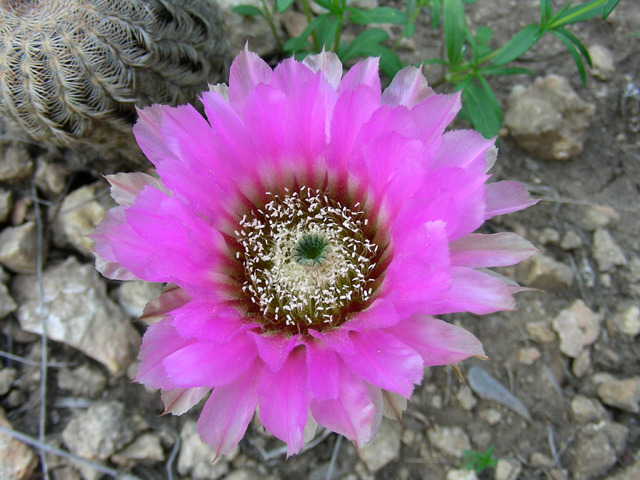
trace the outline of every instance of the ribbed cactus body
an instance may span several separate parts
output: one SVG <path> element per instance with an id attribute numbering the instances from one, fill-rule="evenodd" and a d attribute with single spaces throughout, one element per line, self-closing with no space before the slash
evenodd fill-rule
<path id="1" fill-rule="evenodd" d="M 198 94 L 207 88 L 207 82 L 215 83 L 221 81 L 228 66 L 229 53 L 216 3 L 210 0 L 0 0 L 0 113 L 17 123 L 36 140 L 60 146 L 94 145 L 109 144 L 118 133 L 129 137 L 136 107 L 156 103 L 175 105 L 195 101 Z"/>

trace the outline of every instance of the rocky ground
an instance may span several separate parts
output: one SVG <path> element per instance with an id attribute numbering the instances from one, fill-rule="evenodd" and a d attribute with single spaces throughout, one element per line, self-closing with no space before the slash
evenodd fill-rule
<path id="1" fill-rule="evenodd" d="M 464 389 L 448 366 L 428 369 L 422 386 L 417 388 L 401 425 L 385 421 L 376 439 L 359 452 L 350 444 L 322 430 L 302 454 L 285 461 L 285 448 L 255 423 L 232 455 L 212 463 L 212 451 L 199 441 L 195 427 L 198 409 L 179 417 L 158 417 L 163 410 L 158 393 L 131 382 L 143 326 L 133 322 L 146 302 L 159 294 L 162 285 L 107 282 L 94 269 L 85 234 L 91 231 L 111 205 L 105 180 L 89 172 L 68 171 L 58 154 L 19 140 L 9 129 L 2 136 L 0 178 L 0 426 L 28 435 L 24 442 L 36 440 L 41 419 L 45 419 L 47 452 L 45 458 L 50 477 L 59 480 L 94 480 L 122 471 L 141 479 L 245 480 L 262 479 L 325 479 L 331 468 L 333 479 L 471 480 L 476 479 L 630 480 L 640 478 L 640 346 L 636 338 L 640 330 L 640 86 L 640 48 L 631 33 L 640 31 L 640 4 L 624 0 L 607 22 L 591 21 L 571 28 L 589 48 L 595 63 L 584 88 L 570 56 L 557 40 L 544 38 L 520 63 L 542 78 L 498 77 L 492 83 L 507 114 L 494 178 L 523 180 L 542 202 L 526 211 L 496 219 L 485 226 L 486 232 L 518 231 L 541 250 L 525 264 L 501 272 L 536 290 L 518 295 L 518 310 L 485 316 L 451 315 L 448 320 L 466 327 L 482 340 L 490 361 L 468 360 L 461 367 L 469 385 Z M 493 46 L 502 45 L 516 30 L 538 18 L 537 2 L 481 1 L 468 7 L 470 26 L 489 25 L 494 31 Z M 0 479 L 42 479 L 38 450 L 0 431 Z M 403 61 L 414 62 L 442 55 L 441 31 L 431 31 L 427 14 L 421 15 L 415 37 L 401 44 Z M 250 34 L 250 46 L 271 59 L 276 59 L 268 27 L 260 21 L 226 15 L 238 50 Z M 492 446 L 497 464 L 478 473 L 463 469 L 463 450 L 484 452 Z M 293 32 L 300 20 L 292 12 L 282 19 L 283 28 Z M 42 351 L 47 351 L 46 388 L 42 390 Z M 442 72 L 433 66 L 424 71 L 433 83 Z M 93 466 L 70 460 L 64 451 L 93 462 Z M 41 315 L 47 318 L 48 341 L 43 343 Z"/>

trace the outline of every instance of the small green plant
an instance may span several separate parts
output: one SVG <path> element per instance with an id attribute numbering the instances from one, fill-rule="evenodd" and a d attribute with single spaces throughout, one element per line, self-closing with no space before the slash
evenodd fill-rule
<path id="1" fill-rule="evenodd" d="M 567 25 L 601 16 L 604 21 L 621 0 L 593 0 L 575 5 L 569 3 L 555 13 L 550 0 L 540 0 L 540 21 L 526 26 L 505 44 L 495 49 L 489 45 L 493 35 L 490 28 L 480 25 L 473 34 L 468 29 L 464 5 L 476 0 L 406 0 L 404 11 L 390 7 L 378 7 L 366 11 L 346 5 L 346 0 L 315 0 L 316 4 L 326 9 L 326 13 L 314 16 L 309 6 L 309 0 L 298 0 L 307 18 L 308 25 L 298 37 L 289 38 L 284 44 L 280 43 L 274 21 L 276 11 L 282 13 L 292 6 L 295 0 L 276 0 L 272 11 L 263 0 L 261 9 L 246 5 L 235 6 L 234 11 L 239 14 L 264 17 L 269 23 L 276 38 L 284 53 L 299 59 L 326 49 L 335 52 L 343 62 L 360 56 L 380 56 L 380 69 L 391 79 L 404 66 L 395 51 L 403 38 L 411 38 L 415 32 L 415 22 L 420 12 L 427 11 L 431 14 L 432 29 L 438 28 L 442 23 L 446 58 L 426 59 L 422 64 L 442 64 L 445 71 L 442 79 L 434 83 L 434 88 L 446 82 L 462 93 L 463 105 L 460 116 L 469 120 L 478 131 L 488 139 L 496 135 L 502 123 L 501 108 L 486 78 L 497 75 L 533 74 L 531 70 L 506 66 L 519 58 L 530 49 L 547 33 L 555 36 L 563 43 L 573 58 L 583 83 L 586 83 L 585 62 L 590 66 L 591 60 L 585 47 L 576 36 L 567 29 Z M 349 42 L 340 39 L 344 28 L 349 23 L 359 25 L 393 24 L 403 26 L 402 33 L 392 46 L 387 46 L 388 34 L 380 28 L 369 27 Z"/>
<path id="2" fill-rule="evenodd" d="M 492 445 L 483 453 L 476 450 L 463 450 L 463 468 L 467 470 L 473 470 L 478 474 L 482 473 L 487 468 L 495 468 L 497 461 L 493 456 L 494 450 L 494 446 Z"/>

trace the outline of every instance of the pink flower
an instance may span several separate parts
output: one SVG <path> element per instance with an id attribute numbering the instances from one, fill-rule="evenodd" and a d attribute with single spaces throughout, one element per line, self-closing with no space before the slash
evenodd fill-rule
<path id="1" fill-rule="evenodd" d="M 516 287 L 482 268 L 516 264 L 536 251 L 528 242 L 512 233 L 474 234 L 487 218 L 525 208 L 533 203 L 522 183 L 508 181 L 486 184 L 496 153 L 493 143 L 472 131 L 443 132 L 460 107 L 459 95 L 435 95 L 418 69 L 405 67 L 381 95 L 377 58 L 358 63 L 342 78 L 342 65 L 333 53 L 325 53 L 297 62 L 289 58 L 273 70 L 255 54 L 244 50 L 231 66 L 229 87 L 217 86 L 202 96 L 208 123 L 191 105 L 174 108 L 156 105 L 142 110 L 134 131 L 140 147 L 154 164 L 161 181 L 141 173 L 111 175 L 112 195 L 120 206 L 111 210 L 93 235 L 98 269 L 109 278 L 170 283 L 160 298 L 149 304 L 144 316 L 151 324 L 143 339 L 137 381 L 160 390 L 168 412 L 182 414 L 211 392 L 197 424 L 201 437 L 219 455 L 229 453 L 241 439 L 257 408 L 264 428 L 288 444 L 288 454 L 298 453 L 319 424 L 361 445 L 374 438 L 383 414 L 399 418 L 425 366 L 449 364 L 484 354 L 480 341 L 466 331 L 432 316 L 461 311 L 477 314 L 513 309 Z"/>

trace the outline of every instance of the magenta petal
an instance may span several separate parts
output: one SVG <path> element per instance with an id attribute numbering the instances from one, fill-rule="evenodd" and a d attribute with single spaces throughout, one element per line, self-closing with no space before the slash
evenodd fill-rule
<path id="1" fill-rule="evenodd" d="M 157 298 L 147 303 L 142 314 L 138 319 L 148 324 L 154 324 L 161 320 L 169 313 L 187 304 L 191 299 L 184 290 L 173 284 L 167 284 L 163 289 L 161 295 Z"/>
<path id="2" fill-rule="evenodd" d="M 165 410 L 162 415 L 171 413 L 171 414 L 179 416 L 185 413 L 198 403 L 211 389 L 208 387 L 198 387 L 194 388 L 182 388 L 170 390 L 166 390 L 161 393 L 161 399 L 165 406 Z"/>
<path id="3" fill-rule="evenodd" d="M 312 79 L 314 75 L 312 71 L 301 63 L 296 61 L 292 58 L 287 58 L 277 65 L 272 74 L 270 80 L 270 85 L 279 89 L 288 96 L 296 91 L 303 85 Z"/>
<path id="4" fill-rule="evenodd" d="M 286 335 L 275 334 L 271 335 L 267 334 L 260 334 L 253 332 L 248 332 L 248 334 L 255 342 L 261 359 L 272 372 L 278 372 L 282 367 L 286 361 L 290 353 L 294 348 L 302 343 L 300 335 L 290 337 Z"/>
<path id="5" fill-rule="evenodd" d="M 430 96 L 435 92 L 429 87 L 426 79 L 419 68 L 408 66 L 399 71 L 394 77 L 391 83 L 385 90 L 382 95 L 381 104 L 399 105 L 403 105 L 410 108 L 420 103 Z"/>
<path id="6" fill-rule="evenodd" d="M 355 89 L 362 85 L 365 85 L 372 88 L 376 92 L 378 92 L 377 103 L 380 104 L 380 80 L 378 71 L 379 67 L 379 58 L 375 57 L 369 57 L 362 61 L 357 63 L 352 67 L 348 71 L 343 78 L 338 89 L 338 93 L 341 94 L 346 91 Z"/>
<path id="7" fill-rule="evenodd" d="M 382 298 L 378 298 L 365 310 L 357 314 L 342 327 L 349 330 L 372 330 L 389 327 L 395 325 L 400 321 L 400 317 L 393 307 L 392 302 Z"/>
<path id="8" fill-rule="evenodd" d="M 304 430 L 307 420 L 309 405 L 309 397 L 306 389 L 307 383 L 307 373 L 304 347 L 300 347 L 291 352 L 281 369 L 276 374 L 266 369 L 262 373 L 258 385 L 259 407 L 260 418 L 265 428 L 276 437 L 288 444 L 287 456 L 300 452 L 304 444 Z"/>
<path id="9" fill-rule="evenodd" d="M 213 392 L 205 404 L 197 424 L 197 430 L 202 440 L 212 447 L 217 456 L 230 454 L 242 438 L 254 414 L 257 404 L 257 379 L 263 367 L 261 361 L 256 361 L 245 373 L 234 382 L 214 388 Z"/>
<path id="10" fill-rule="evenodd" d="M 419 138 L 428 145 L 431 142 L 436 141 L 443 133 L 445 129 L 453 120 L 461 107 L 460 96 L 460 92 L 452 95 L 432 95 L 419 104 L 412 108 L 410 112 L 418 124 Z"/>
<path id="11" fill-rule="evenodd" d="M 493 164 L 495 157 L 494 139 L 488 140 L 481 135 L 474 131 L 468 130 L 457 130 L 444 133 L 442 137 L 442 143 L 437 152 L 430 161 L 429 168 L 433 170 L 440 168 L 456 167 L 461 168 L 479 173 L 485 173 Z"/>
<path id="12" fill-rule="evenodd" d="M 342 78 L 343 68 L 338 56 L 332 52 L 327 52 L 323 50 L 320 54 L 310 55 L 305 58 L 302 63 L 314 73 L 320 71 L 333 89 L 337 89 Z"/>
<path id="13" fill-rule="evenodd" d="M 529 257 L 538 251 L 531 243 L 514 233 L 500 233 L 491 235 L 475 234 L 470 234 L 455 241 L 450 244 L 451 259 L 452 265 L 472 268 L 506 266 L 513 265 Z"/>
<path id="14" fill-rule="evenodd" d="M 445 365 L 458 362 L 472 356 L 484 357 L 484 351 L 480 342 L 474 335 L 460 327 L 424 315 L 414 315 L 395 326 L 386 330 L 402 342 L 416 351 L 422 357 L 425 366 Z"/>
<path id="15" fill-rule="evenodd" d="M 369 331 L 362 333 L 351 331 L 350 336 L 355 348 L 355 354 L 350 356 L 341 355 L 342 359 L 349 368 L 362 379 L 379 387 L 409 397 L 413 391 L 415 384 L 419 384 L 423 375 L 423 362 L 419 355 L 412 349 L 397 340 L 394 336 L 378 331 Z"/>
<path id="16" fill-rule="evenodd" d="M 124 207 L 116 207 L 108 211 L 102 221 L 92 233 L 87 236 L 95 241 L 93 252 L 96 258 L 96 268 L 101 274 L 107 278 L 117 280 L 139 280 L 140 278 L 131 272 L 120 263 L 116 257 L 113 248 L 110 237 L 111 232 L 129 228 L 126 224 L 125 211 Z"/>
<path id="17" fill-rule="evenodd" d="M 244 335 L 237 335 L 227 343 L 217 348 L 213 347 L 210 343 L 199 341 L 178 350 L 165 358 L 163 364 L 167 373 L 177 387 L 198 387 L 202 386 L 215 387 L 232 382 L 245 372 L 253 363 L 257 355 L 257 350 L 254 343 Z"/>
<path id="18" fill-rule="evenodd" d="M 328 346 L 321 341 L 306 341 L 307 357 L 307 368 L 308 372 L 307 383 L 310 396 L 317 400 L 327 400 L 338 398 L 339 383 L 339 373 L 338 358 L 335 352 Z"/>
<path id="19" fill-rule="evenodd" d="M 519 182 L 513 181 L 502 181 L 486 185 L 486 205 L 485 220 L 496 216 L 521 210 L 537 203 L 539 200 L 531 198 L 525 185 Z"/>
<path id="20" fill-rule="evenodd" d="M 319 332 L 310 328 L 308 333 L 313 337 L 321 341 L 330 347 L 331 349 L 340 354 L 353 355 L 355 352 L 354 346 L 349 337 L 349 330 L 344 328 L 337 328 L 339 329 L 330 330 L 323 332 Z"/>
<path id="21" fill-rule="evenodd" d="M 232 107 L 239 113 L 243 112 L 245 100 L 248 94 L 253 91 L 259 83 L 268 83 L 271 77 L 272 69 L 256 54 L 245 49 L 239 53 L 232 64 L 230 69 L 229 86 L 229 101 Z"/>
<path id="22" fill-rule="evenodd" d="M 375 431 L 374 425 L 376 418 L 376 407 L 372 400 L 366 384 L 349 370 L 343 363 L 339 365 L 339 395 L 336 399 L 320 401 L 312 399 L 310 406 L 313 417 L 319 424 L 328 429 L 343 435 L 359 447 L 365 444 L 371 437 L 372 431 Z"/>

